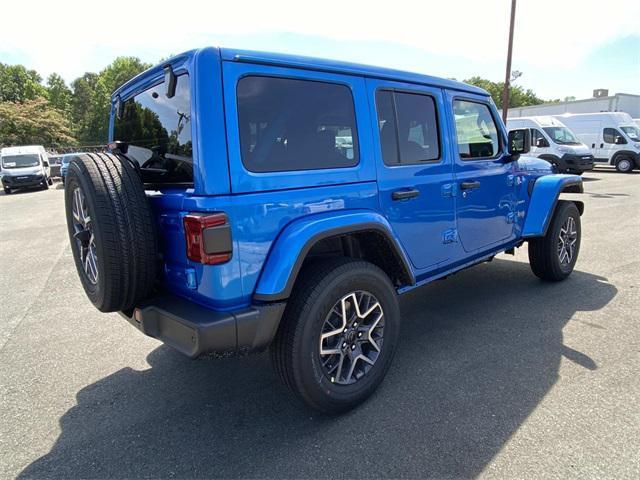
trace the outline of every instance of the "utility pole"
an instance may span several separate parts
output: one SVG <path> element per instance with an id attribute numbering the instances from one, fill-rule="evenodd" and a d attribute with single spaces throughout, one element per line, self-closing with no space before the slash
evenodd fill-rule
<path id="1" fill-rule="evenodd" d="M 506 70 L 504 86 L 502 97 L 502 105 L 503 103 L 502 113 L 503 121 L 506 123 L 509 98 L 509 90 L 511 75 L 512 52 L 514 28 L 516 5 L 516 0 L 512 0 L 511 11 L 509 35 Z"/>

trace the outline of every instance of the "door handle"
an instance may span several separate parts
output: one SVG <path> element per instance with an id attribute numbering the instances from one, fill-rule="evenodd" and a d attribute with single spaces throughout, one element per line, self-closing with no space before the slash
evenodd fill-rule
<path id="1" fill-rule="evenodd" d="M 600 148 L 603 148 L 604 146 L 604 145 L 602 142 L 600 145 Z"/>
<path id="2" fill-rule="evenodd" d="M 403 200 L 413 198 L 418 196 L 420 192 L 416 189 L 414 188 L 410 188 L 408 189 L 397 190 L 393 192 L 392 193 L 392 200 Z"/>
<path id="3" fill-rule="evenodd" d="M 592 143 L 592 147 L 590 148 L 595 148 L 596 147 L 595 143 Z"/>
<path id="4" fill-rule="evenodd" d="M 461 190 L 472 190 L 480 188 L 480 182 L 478 181 L 464 181 L 466 182 L 461 182 L 460 186 Z"/>

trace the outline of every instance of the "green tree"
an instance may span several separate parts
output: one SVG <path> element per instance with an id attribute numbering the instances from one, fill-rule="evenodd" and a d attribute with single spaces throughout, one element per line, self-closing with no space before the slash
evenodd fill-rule
<path id="1" fill-rule="evenodd" d="M 70 88 L 66 84 L 62 77 L 56 73 L 52 73 L 47 80 L 48 98 L 52 107 L 64 112 L 68 112 L 70 105 L 72 93 Z"/>
<path id="2" fill-rule="evenodd" d="M 71 116 L 74 124 L 77 137 L 83 143 L 103 143 L 107 142 L 108 132 L 109 116 L 111 104 L 110 99 L 113 91 L 138 74 L 151 66 L 134 57 L 118 57 L 108 66 L 97 74 L 87 73 L 72 83 L 73 95 L 71 103 Z"/>
<path id="3" fill-rule="evenodd" d="M 533 90 L 525 89 L 518 85 L 510 84 L 509 91 L 509 108 L 532 105 L 537 105 L 545 102 L 534 94 Z M 489 92 L 498 108 L 502 109 L 502 94 L 504 87 L 504 82 L 495 82 L 476 76 L 464 80 L 465 83 L 477 86 L 486 90 Z"/>
<path id="4" fill-rule="evenodd" d="M 42 78 L 35 70 L 29 70 L 21 65 L 8 65 L 0 62 L 0 102 L 22 102 L 35 99 L 39 97 L 47 97 L 47 89 L 41 84 Z"/>
<path id="5" fill-rule="evenodd" d="M 22 102 L 0 102 L 0 138 L 3 144 L 11 145 L 38 144 L 49 146 L 59 146 L 74 145 L 76 141 L 72 134 L 72 130 L 68 120 L 60 111 L 52 107 L 44 97 Z"/>

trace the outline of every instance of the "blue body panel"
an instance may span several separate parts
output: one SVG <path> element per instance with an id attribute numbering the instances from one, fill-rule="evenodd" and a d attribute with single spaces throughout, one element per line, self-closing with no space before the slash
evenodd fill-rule
<path id="1" fill-rule="evenodd" d="M 578 185 L 582 183 L 581 177 L 576 175 L 555 174 L 543 176 L 537 179 L 534 185 L 522 234 L 524 238 L 540 236 L 544 235 L 553 214 L 554 208 L 560 194 L 564 188 L 570 185 Z"/>
<path id="2" fill-rule="evenodd" d="M 302 57 L 212 48 L 191 51 L 168 60 L 176 74 L 190 74 L 194 181 L 193 188 L 169 188 L 147 193 L 155 213 L 164 267 L 163 281 L 164 289 L 214 310 L 234 311 L 249 306 L 258 297 L 281 294 L 295 275 L 309 243 L 321 233 L 368 225 L 385 231 L 410 271 L 411 284 L 398 286 L 401 293 L 488 258 L 521 243 L 524 238 L 543 234 L 560 191 L 568 184 L 581 181 L 578 176 L 550 175 L 549 163 L 524 156 L 514 162 L 508 159 L 506 130 L 488 94 L 481 89 L 449 80 L 380 68 Z M 236 86 L 242 75 L 269 75 L 343 84 L 350 88 L 354 101 L 360 157 L 359 164 L 348 168 L 269 173 L 249 172 L 240 159 Z M 441 156 L 436 162 L 388 167 L 382 162 L 375 96 L 380 87 L 430 95 L 435 101 L 439 127 Z M 487 104 L 497 122 L 501 141 L 501 153 L 490 160 L 463 161 L 458 154 L 452 106 L 453 98 L 463 98 Z M 187 259 L 183 218 L 190 212 L 226 212 L 231 229 L 233 250 L 231 261 L 221 265 L 203 265 Z M 163 66 L 156 66 L 128 82 L 113 94 L 112 106 L 164 81 Z M 405 201 L 391 201 L 392 191 L 409 187 L 420 190 L 419 197 Z M 463 195 L 459 188 L 460 181 L 478 180 L 482 187 Z M 531 198 L 527 185 L 536 181 Z M 113 140 L 113 107 L 109 135 Z"/>

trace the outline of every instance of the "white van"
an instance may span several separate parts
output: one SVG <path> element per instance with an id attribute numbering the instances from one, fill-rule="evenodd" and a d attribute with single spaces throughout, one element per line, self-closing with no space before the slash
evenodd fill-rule
<path id="1" fill-rule="evenodd" d="M 40 186 L 46 189 L 53 183 L 50 177 L 50 167 L 46 150 L 41 146 L 21 146 L 19 147 L 5 147 L 0 150 L 0 176 L 5 193 L 10 194 L 14 189 L 27 187 Z"/>
<path id="2" fill-rule="evenodd" d="M 531 132 L 531 147 L 529 155 L 546 160 L 554 166 L 558 172 L 580 173 L 593 169 L 594 158 L 589 148 L 580 141 L 563 123 L 551 116 L 538 116 L 534 117 L 508 118 L 506 127 L 510 130 L 528 128 Z"/>
<path id="3" fill-rule="evenodd" d="M 603 112 L 588 114 L 566 114 L 559 116 L 555 116 L 572 130 L 580 140 L 590 148 L 596 162 L 604 163 L 615 166 L 619 172 L 630 172 L 635 168 L 640 168 L 640 129 L 634 122 L 629 114 L 621 112 Z"/>

